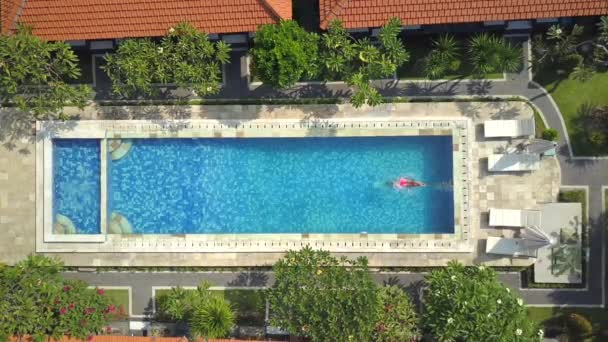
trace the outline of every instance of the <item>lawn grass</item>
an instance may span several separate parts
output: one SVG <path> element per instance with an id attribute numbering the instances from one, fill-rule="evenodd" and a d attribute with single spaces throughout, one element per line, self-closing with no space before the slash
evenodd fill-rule
<path id="1" fill-rule="evenodd" d="M 596 333 L 606 329 L 608 329 L 608 310 L 601 308 L 580 308 L 540 307 L 527 307 L 528 317 L 546 328 L 554 327 L 559 324 L 560 326 L 559 319 L 565 315 L 572 313 L 577 313 L 587 318 L 592 325 Z M 603 339 L 600 337 L 591 337 L 583 340 L 589 342 L 598 342 Z"/>
<path id="2" fill-rule="evenodd" d="M 128 318 L 129 314 L 129 308 L 130 304 L 129 291 L 126 289 L 104 289 L 104 294 L 116 308 L 117 310 L 114 319 L 119 320 Z M 96 291 L 96 289 L 89 289 L 92 291 Z M 103 288 L 104 287 L 98 287 Z"/>
<path id="3" fill-rule="evenodd" d="M 107 289 L 109 290 L 105 290 L 105 294 L 115 306 L 119 307 L 122 306 L 126 311 L 128 314 L 129 306 L 129 294 L 128 290 L 124 289 Z"/>
<path id="4" fill-rule="evenodd" d="M 559 202 L 570 203 L 582 203 L 582 212 L 583 216 L 581 221 L 584 226 L 587 226 L 587 217 L 586 213 L 587 213 L 586 190 L 564 190 L 559 192 L 558 199 Z"/>
<path id="5" fill-rule="evenodd" d="M 265 292 L 261 290 L 231 289 L 225 290 L 210 290 L 215 295 L 222 296 L 229 301 L 236 314 L 236 320 L 238 325 L 260 326 L 264 325 L 266 306 L 266 301 Z M 168 294 L 172 290 L 168 289 L 160 289 L 155 291 L 155 297 L 157 312 L 158 314 L 158 305 L 159 299 Z"/>
<path id="6" fill-rule="evenodd" d="M 604 155 L 608 154 L 608 146 L 597 147 L 589 143 L 587 133 L 584 127 L 582 120 L 583 115 L 586 111 L 599 105 L 608 105 L 608 72 L 598 72 L 592 78 L 585 82 L 573 79 L 563 76 L 560 79 L 553 70 L 549 70 L 535 76 L 535 78 L 551 95 L 555 101 L 561 112 L 566 125 L 574 153 L 577 155 L 585 156 Z"/>

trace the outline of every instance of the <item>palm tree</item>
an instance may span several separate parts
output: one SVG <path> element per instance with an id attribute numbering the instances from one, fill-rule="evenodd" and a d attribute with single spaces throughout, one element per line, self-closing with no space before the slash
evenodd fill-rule
<path id="1" fill-rule="evenodd" d="M 223 297 L 213 295 L 199 307 L 196 308 L 190 321 L 190 332 L 195 337 L 202 337 L 206 339 L 213 338 L 219 338 L 227 336 L 235 323 L 235 315 L 229 302 Z"/>
<path id="2" fill-rule="evenodd" d="M 495 72 L 515 72 L 520 68 L 522 60 L 522 54 L 520 50 L 501 37 L 484 33 L 480 33 L 469 40 L 469 49 L 470 59 L 476 73 L 481 76 Z"/>
<path id="3" fill-rule="evenodd" d="M 460 62 L 459 58 L 460 54 L 458 44 L 453 36 L 445 34 L 440 36 L 440 37 L 432 42 L 433 49 L 426 58 L 424 67 L 426 76 L 431 79 L 437 79 L 445 76 L 449 72 L 457 71 L 460 67 Z"/>

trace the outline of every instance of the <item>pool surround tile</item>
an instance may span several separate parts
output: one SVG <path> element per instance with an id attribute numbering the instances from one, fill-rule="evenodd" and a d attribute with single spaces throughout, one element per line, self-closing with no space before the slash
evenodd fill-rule
<path id="1" fill-rule="evenodd" d="M 238 121 L 188 120 L 172 126 L 160 123 L 140 120 L 117 124 L 106 121 L 78 121 L 68 135 L 73 138 L 85 133 L 90 137 L 102 137 L 104 147 L 106 138 L 169 138 L 178 136 L 183 138 L 206 137 L 278 137 L 329 136 L 417 136 L 452 135 L 453 143 L 462 143 L 462 139 L 468 136 L 467 132 L 470 122 L 467 118 L 441 117 L 431 119 L 427 118 L 389 119 L 374 120 L 369 118 L 361 119 L 334 119 L 323 122 L 303 122 L 299 120 L 257 120 L 244 124 Z M 454 234 L 309 234 L 305 237 L 301 234 L 185 234 L 181 236 L 121 234 L 106 235 L 106 222 L 102 224 L 103 233 L 94 236 L 100 244 L 85 244 L 78 247 L 79 251 L 149 252 L 170 251 L 199 252 L 204 251 L 223 252 L 236 248 L 240 251 L 266 251 L 299 248 L 307 244 L 336 251 L 347 251 L 355 249 L 362 251 L 390 252 L 396 249 L 410 252 L 419 251 L 470 252 L 472 248 L 469 242 L 468 230 L 462 230 L 459 224 L 454 224 Z M 465 148 L 454 151 L 453 161 L 454 173 L 454 208 L 455 222 L 462 222 L 460 216 L 466 214 L 460 205 L 462 192 L 460 184 L 464 178 L 459 175 L 463 166 L 459 161 L 469 159 Z M 41 251 L 59 252 L 76 247 L 46 240 L 38 246 Z M 75 236 L 69 242 L 94 242 Z M 50 139 L 42 139 L 38 144 L 49 145 Z M 44 122 L 39 129 L 44 132 Z M 469 220 L 464 216 L 464 222 Z"/>

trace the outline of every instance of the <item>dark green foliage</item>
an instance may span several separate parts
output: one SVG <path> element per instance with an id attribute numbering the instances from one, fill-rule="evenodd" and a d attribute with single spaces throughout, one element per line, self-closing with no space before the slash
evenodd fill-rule
<path id="1" fill-rule="evenodd" d="M 504 38 L 486 33 L 481 33 L 470 39 L 468 51 L 471 62 L 474 67 L 474 71 L 479 75 L 483 75 L 496 72 L 515 72 L 520 69 L 522 61 L 522 54 L 520 49 L 515 47 Z"/>
<path id="2" fill-rule="evenodd" d="M 570 313 L 565 318 L 565 323 L 567 331 L 570 336 L 579 337 L 584 337 L 589 336 L 593 332 L 593 328 L 591 324 L 587 318 L 582 315 L 575 313 Z"/>
<path id="3" fill-rule="evenodd" d="M 549 128 L 542 131 L 542 138 L 545 140 L 553 141 L 557 141 L 558 137 L 558 133 L 556 129 Z"/>
<path id="4" fill-rule="evenodd" d="M 294 21 L 289 20 L 274 24 L 262 25 L 257 32 L 254 41 L 254 46 L 251 52 L 253 60 L 252 66 L 254 74 L 262 80 L 262 82 L 278 89 L 288 88 L 300 80 L 314 78 L 318 71 L 318 38 L 316 34 L 307 32 Z"/>
<path id="5" fill-rule="evenodd" d="M 68 105 L 83 108 L 89 99 L 91 92 L 90 87 L 82 85 L 74 86 L 68 84 L 65 80 L 77 80 L 81 73 L 78 63 L 78 58 L 69 45 L 63 42 L 47 42 L 33 35 L 31 27 L 19 26 L 15 35 L 0 35 L 0 104 L 14 103 L 19 109 L 33 119 L 50 119 L 54 118 L 65 119 L 64 107 Z"/>
<path id="6" fill-rule="evenodd" d="M 229 61 L 230 47 L 222 41 L 215 43 L 211 42 L 206 33 L 199 31 L 188 23 L 181 23 L 170 29 L 167 34 L 159 44 L 148 39 L 128 39 L 122 42 L 114 54 L 105 55 L 106 65 L 102 67 L 106 72 L 111 80 L 114 94 L 126 97 L 131 97 L 139 95 L 149 96 L 158 94 L 158 88 L 153 84 L 174 84 L 181 88 L 190 89 L 200 96 L 216 94 L 220 89 L 222 78 L 221 66 Z"/>
<path id="7" fill-rule="evenodd" d="M 460 67 L 461 63 L 460 58 L 460 49 L 456 40 L 452 35 L 444 34 L 432 42 L 433 48 L 424 60 L 424 71 L 428 78 L 433 79 L 439 79 L 450 73 L 456 72 Z"/>

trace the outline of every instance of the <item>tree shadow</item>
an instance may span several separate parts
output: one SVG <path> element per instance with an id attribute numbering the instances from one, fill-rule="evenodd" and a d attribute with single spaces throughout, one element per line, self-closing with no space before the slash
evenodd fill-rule
<path id="1" fill-rule="evenodd" d="M 424 82 L 408 82 L 404 89 L 404 94 L 410 96 L 453 96 L 458 94 L 457 90 L 461 82 L 462 81 L 458 79 L 456 80 L 441 82 L 434 82 L 430 81 Z"/>
<path id="2" fill-rule="evenodd" d="M 184 120 L 192 118 L 192 108 L 188 105 L 175 105 L 155 106 L 152 105 L 148 106 L 98 106 L 99 119 L 110 120 Z"/>
<path id="3" fill-rule="evenodd" d="M 493 87 L 493 82 L 489 80 L 473 80 L 468 82 L 466 87 L 468 94 L 481 96 L 482 95 L 488 95 Z"/>
<path id="4" fill-rule="evenodd" d="M 478 104 L 472 103 L 474 102 L 470 102 L 466 101 L 468 102 L 456 102 L 455 104 L 461 114 L 466 117 L 473 119 L 480 119 L 481 117 L 481 112 Z"/>
<path id="5" fill-rule="evenodd" d="M 245 271 L 238 274 L 235 279 L 228 282 L 228 286 L 259 287 L 265 287 L 269 285 L 269 277 L 266 272 L 254 271 Z"/>

